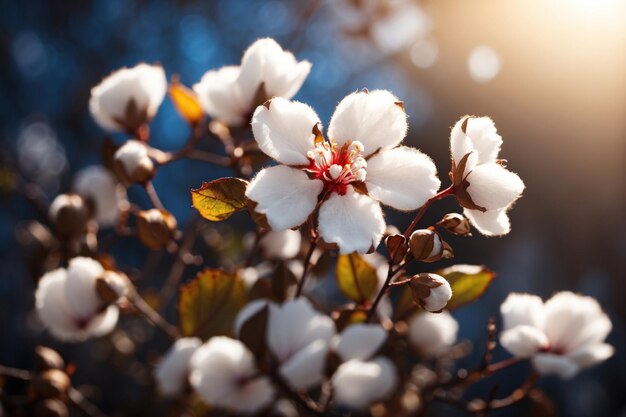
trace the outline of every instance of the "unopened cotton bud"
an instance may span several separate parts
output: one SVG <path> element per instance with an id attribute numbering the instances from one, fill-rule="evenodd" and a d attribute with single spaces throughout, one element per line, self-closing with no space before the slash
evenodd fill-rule
<path id="1" fill-rule="evenodd" d="M 444 228 L 449 232 L 456 235 L 463 236 L 471 236 L 471 230 L 469 220 L 459 213 L 447 213 L 437 224 L 437 226 Z"/>
<path id="2" fill-rule="evenodd" d="M 84 232 L 88 221 L 90 217 L 90 211 L 84 200 L 77 194 L 68 193 L 58 195 L 53 201 L 49 209 L 49 217 L 57 232 L 60 236 L 65 237 Z"/>
<path id="3" fill-rule="evenodd" d="M 61 398 L 65 396 L 70 386 L 70 380 L 67 374 L 63 371 L 56 369 L 50 369 L 36 376 L 32 381 L 30 387 L 30 393 L 35 398 Z"/>
<path id="4" fill-rule="evenodd" d="M 164 247 L 170 242 L 177 227 L 177 223 L 175 217 L 165 210 L 153 209 L 139 212 L 137 223 L 138 235 L 141 241 L 148 247 L 152 249 L 158 249 Z"/>
<path id="5" fill-rule="evenodd" d="M 440 312 L 446 305 L 452 295 L 451 287 L 446 279 L 436 274 L 428 273 L 423 273 L 414 276 L 409 283 L 412 290 L 414 301 L 427 311 L 434 312 Z"/>
<path id="6" fill-rule="evenodd" d="M 117 150 L 114 155 L 114 169 L 116 174 L 126 183 L 145 183 L 153 178 L 155 172 L 153 163 L 148 154 L 148 149 L 146 145 L 137 140 L 129 140 Z"/>
<path id="7" fill-rule="evenodd" d="M 128 278 L 123 274 L 112 271 L 105 271 L 101 276 L 97 278 L 95 283 L 98 296 L 106 305 L 114 304 L 120 297 L 125 296 L 128 292 Z"/>
<path id="8" fill-rule="evenodd" d="M 417 260 L 425 262 L 433 262 L 440 259 L 443 253 L 443 246 L 442 241 L 438 233 L 430 229 L 420 229 L 413 232 L 410 237 L 409 246 L 414 257 Z"/>
<path id="9" fill-rule="evenodd" d="M 53 369 L 63 369 L 65 366 L 65 362 L 58 353 L 54 350 L 47 347 L 41 346 L 37 346 L 35 349 L 36 362 L 37 366 L 37 370 L 42 371 Z"/>

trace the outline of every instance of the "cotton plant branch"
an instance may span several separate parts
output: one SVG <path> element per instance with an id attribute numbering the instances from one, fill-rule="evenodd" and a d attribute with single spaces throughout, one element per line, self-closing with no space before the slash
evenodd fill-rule
<path id="1" fill-rule="evenodd" d="M 181 335 L 177 327 L 171 324 L 167 321 L 144 300 L 139 294 L 134 286 L 131 286 L 127 298 L 131 305 L 132 305 L 151 323 L 161 330 L 172 341 L 179 339 Z"/>

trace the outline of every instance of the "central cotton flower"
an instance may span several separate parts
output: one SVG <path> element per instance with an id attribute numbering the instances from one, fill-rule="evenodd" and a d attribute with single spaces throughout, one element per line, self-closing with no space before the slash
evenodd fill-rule
<path id="1" fill-rule="evenodd" d="M 364 150 L 362 142 L 357 141 L 344 143 L 340 148 L 333 140 L 329 141 L 319 140 L 315 145 L 314 150 L 307 152 L 307 156 L 311 162 L 309 166 L 306 170 L 311 174 L 313 178 L 318 179 L 324 182 L 324 187 L 327 192 L 336 192 L 341 195 L 346 195 L 348 185 L 358 181 L 363 182 L 366 177 L 366 171 L 367 163 L 361 154 Z"/>
<path id="2" fill-rule="evenodd" d="M 318 116 L 308 105 L 277 97 L 258 107 L 252 118 L 252 130 L 260 149 L 281 164 L 261 170 L 247 188 L 246 196 L 255 203 L 255 211 L 265 216 L 270 227 L 275 230 L 291 229 L 304 223 L 312 215 L 317 220 L 319 235 L 325 242 L 337 244 L 341 253 L 366 252 L 378 245 L 385 229 L 385 222 L 379 202 L 401 210 L 413 210 L 421 206 L 436 193 L 440 185 L 434 164 L 429 157 L 415 149 L 400 145 L 408 128 L 402 103 L 389 91 L 355 92 L 343 99 L 337 107 L 328 127 L 328 139 L 324 138 Z"/>

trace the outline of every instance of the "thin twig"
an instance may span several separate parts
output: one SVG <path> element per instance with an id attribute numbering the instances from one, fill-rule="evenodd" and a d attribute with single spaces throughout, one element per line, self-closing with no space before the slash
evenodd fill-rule
<path id="1" fill-rule="evenodd" d="M 160 210 L 165 210 L 164 206 L 159 198 L 155 188 L 152 182 L 153 181 L 148 181 L 145 185 L 144 187 L 154 207 Z"/>
<path id="2" fill-rule="evenodd" d="M 70 387 L 68 394 L 70 401 L 86 415 L 92 417 L 106 417 L 108 416 L 104 413 L 97 407 L 83 396 L 81 392 L 73 387 Z"/>
<path id="3" fill-rule="evenodd" d="M 32 371 L 25 370 L 9 367 L 3 366 L 5 365 L 0 365 L 0 376 L 9 377 L 24 380 L 28 380 L 32 379 L 33 375 Z"/>
<path id="4" fill-rule="evenodd" d="M 299 280 L 295 296 L 296 298 L 300 296 L 304 287 L 306 277 L 308 272 L 310 268 L 310 261 L 314 251 L 317 245 L 317 240 L 315 239 L 310 242 L 310 245 L 303 264 L 303 271 L 300 280 Z"/>
<path id="5" fill-rule="evenodd" d="M 408 227 L 404 232 L 404 236 L 408 239 L 410 234 L 421 219 L 425 213 L 432 203 L 445 197 L 452 195 L 454 195 L 455 191 L 454 185 L 451 186 L 435 195 L 428 200 L 426 202 L 419 210 L 416 216 Z"/>
<path id="6" fill-rule="evenodd" d="M 171 340 L 176 340 L 181 337 L 181 336 L 177 328 L 168 322 L 156 311 L 140 296 L 135 288 L 131 288 L 128 298 L 131 304 L 139 310 L 147 320 L 163 331 Z"/>

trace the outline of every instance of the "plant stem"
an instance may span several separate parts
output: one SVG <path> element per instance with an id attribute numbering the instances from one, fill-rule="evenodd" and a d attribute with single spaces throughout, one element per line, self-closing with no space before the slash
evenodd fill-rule
<path id="1" fill-rule="evenodd" d="M 92 403 L 85 398 L 80 391 L 72 387 L 70 387 L 68 394 L 70 401 L 86 415 L 92 417 L 106 417 L 108 416 L 104 413 Z"/>
<path id="2" fill-rule="evenodd" d="M 140 296 L 135 288 L 131 288 L 130 293 L 127 297 L 131 304 L 139 310 L 147 320 L 160 329 L 173 341 L 178 340 L 181 336 L 177 328 L 168 322 L 156 311 Z"/>
<path id="3" fill-rule="evenodd" d="M 447 196 L 454 195 L 455 191 L 454 185 L 451 186 L 441 191 L 434 196 L 429 199 L 419 210 L 416 216 L 408 227 L 404 232 L 404 236 L 408 239 L 410 234 L 421 219 L 425 213 L 432 203 L 443 198 Z"/>
<path id="4" fill-rule="evenodd" d="M 304 261 L 302 274 L 298 284 L 295 296 L 296 298 L 300 296 L 304 287 L 305 280 L 310 266 L 310 261 L 314 251 L 317 245 L 317 240 L 315 239 L 310 242 L 310 245 Z"/>
<path id="5" fill-rule="evenodd" d="M 154 207 L 160 210 L 165 210 L 164 206 L 159 198 L 155 188 L 152 182 L 153 181 L 150 181 L 146 183 L 144 187 Z"/>
<path id="6" fill-rule="evenodd" d="M 4 366 L 0 364 L 0 376 L 9 377 L 24 380 L 29 380 L 33 378 L 33 373 L 27 370 L 18 369 Z"/>

